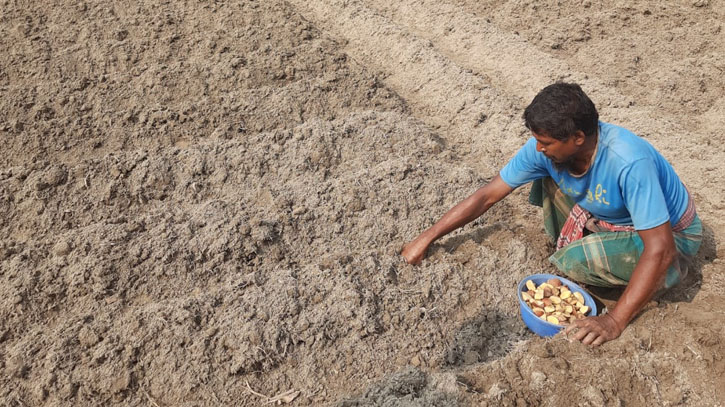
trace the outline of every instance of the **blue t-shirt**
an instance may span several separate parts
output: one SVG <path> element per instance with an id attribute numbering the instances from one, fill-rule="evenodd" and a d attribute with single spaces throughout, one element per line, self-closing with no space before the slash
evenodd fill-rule
<path id="1" fill-rule="evenodd" d="M 560 171 L 555 168 L 552 161 L 536 150 L 536 139 L 532 137 L 517 153 L 500 172 L 501 179 L 514 189 L 528 182 L 549 176 L 557 183 L 561 191 L 597 218 L 618 225 L 633 225 L 636 230 L 645 230 L 659 226 L 668 221 L 674 226 L 685 212 L 688 202 L 688 192 L 670 164 L 651 144 L 624 128 L 599 121 L 598 143 L 593 164 L 584 175 L 574 176 L 566 170 Z"/>

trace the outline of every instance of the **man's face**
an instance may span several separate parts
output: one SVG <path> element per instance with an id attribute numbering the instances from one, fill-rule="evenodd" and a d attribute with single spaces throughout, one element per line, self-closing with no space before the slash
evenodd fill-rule
<path id="1" fill-rule="evenodd" d="M 581 143 L 577 141 L 579 139 L 575 134 L 563 141 L 553 138 L 543 133 L 539 134 L 532 132 L 533 137 L 537 140 L 537 151 L 543 154 L 552 161 L 557 168 L 561 169 L 568 168 L 571 161 L 575 154 L 579 149 Z"/>

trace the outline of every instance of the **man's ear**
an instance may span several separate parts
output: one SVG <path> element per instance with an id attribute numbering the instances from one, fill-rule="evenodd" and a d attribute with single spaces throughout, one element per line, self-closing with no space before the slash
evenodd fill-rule
<path id="1" fill-rule="evenodd" d="M 575 145 L 579 146 L 583 145 L 586 140 L 586 136 L 584 132 L 580 130 L 578 130 L 573 134 Z"/>

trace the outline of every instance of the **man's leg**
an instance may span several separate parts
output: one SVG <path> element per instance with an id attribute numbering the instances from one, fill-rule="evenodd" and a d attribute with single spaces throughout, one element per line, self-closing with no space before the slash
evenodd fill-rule
<path id="1" fill-rule="evenodd" d="M 639 257 L 633 237 L 631 232 L 610 232 L 594 234 L 573 242 L 553 254 L 549 260 L 565 275 L 572 280 L 593 285 L 607 287 L 626 285 Z M 529 198 L 530 203 L 543 207 L 544 226 L 547 233 L 555 242 L 558 238 L 562 228 L 568 218 L 574 203 L 571 198 L 562 193 L 552 178 L 548 177 L 533 182 Z M 611 273 L 612 266 L 609 260 L 607 252 L 611 255 L 615 252 L 627 254 L 620 261 L 616 261 L 616 270 L 626 269 L 623 276 L 616 276 Z"/>
<path id="2" fill-rule="evenodd" d="M 544 226 L 547 233 L 554 241 L 558 238 L 562 228 L 568 218 L 570 212 L 574 205 L 573 199 L 562 193 L 552 178 L 548 177 L 533 182 L 529 198 L 529 202 L 543 208 L 544 222 Z"/>
<path id="3" fill-rule="evenodd" d="M 674 236 L 675 244 L 679 253 L 677 264 L 679 275 L 679 279 L 667 287 L 672 286 L 682 281 L 687 276 L 688 272 L 692 265 L 695 257 L 702 243 L 702 224 L 699 216 L 695 215 L 693 222 L 685 229 L 678 232 L 674 232 Z M 668 278 L 671 276 L 668 273 Z"/>
<path id="4" fill-rule="evenodd" d="M 571 243 L 551 256 L 550 260 L 564 274 L 572 280 L 603 287 L 623 286 L 627 284 L 645 246 L 636 232 L 601 232 L 590 234 L 579 240 Z M 544 223 L 546 233 L 556 241 L 574 203 L 571 198 L 562 193 L 553 180 L 548 177 L 534 182 L 528 199 L 532 204 L 543 207 Z M 668 270 L 664 288 L 672 287 L 684 279 L 701 243 L 702 229 L 700 220 L 697 216 L 690 226 L 683 231 L 674 233 L 675 243 L 679 252 L 679 256 Z"/>
<path id="5" fill-rule="evenodd" d="M 601 232 L 591 234 L 581 239 L 572 242 L 563 248 L 555 252 L 549 259 L 557 268 L 569 278 L 575 281 L 596 286 L 605 287 L 623 286 L 627 284 L 638 261 L 643 244 L 636 232 Z"/>
<path id="6" fill-rule="evenodd" d="M 623 286 L 627 284 L 644 249 L 644 244 L 637 232 L 597 232 L 589 235 L 572 243 L 554 253 L 549 259 L 559 270 L 573 280 L 597 286 L 606 287 Z M 663 289 L 666 289 L 678 284 L 685 278 L 692 260 L 697 252 L 701 243 L 702 229 L 700 221 L 697 216 L 690 227 L 681 232 L 674 232 L 675 242 L 679 255 L 668 269 Z"/>

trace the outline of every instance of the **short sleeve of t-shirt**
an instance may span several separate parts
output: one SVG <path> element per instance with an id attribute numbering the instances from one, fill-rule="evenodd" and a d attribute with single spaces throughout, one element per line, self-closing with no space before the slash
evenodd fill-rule
<path id="1" fill-rule="evenodd" d="M 645 230 L 659 226 L 670 220 L 670 216 L 662 188 L 660 184 L 657 169 L 653 159 L 640 159 L 629 165 L 628 169 L 622 172 L 620 176 L 620 182 L 624 203 L 631 216 L 632 222 L 636 230 Z"/>
<path id="2" fill-rule="evenodd" d="M 501 179 L 512 188 L 516 188 L 531 181 L 549 176 L 545 160 L 545 156 L 536 151 L 536 139 L 532 137 L 527 142 L 507 164 L 500 172 Z"/>

